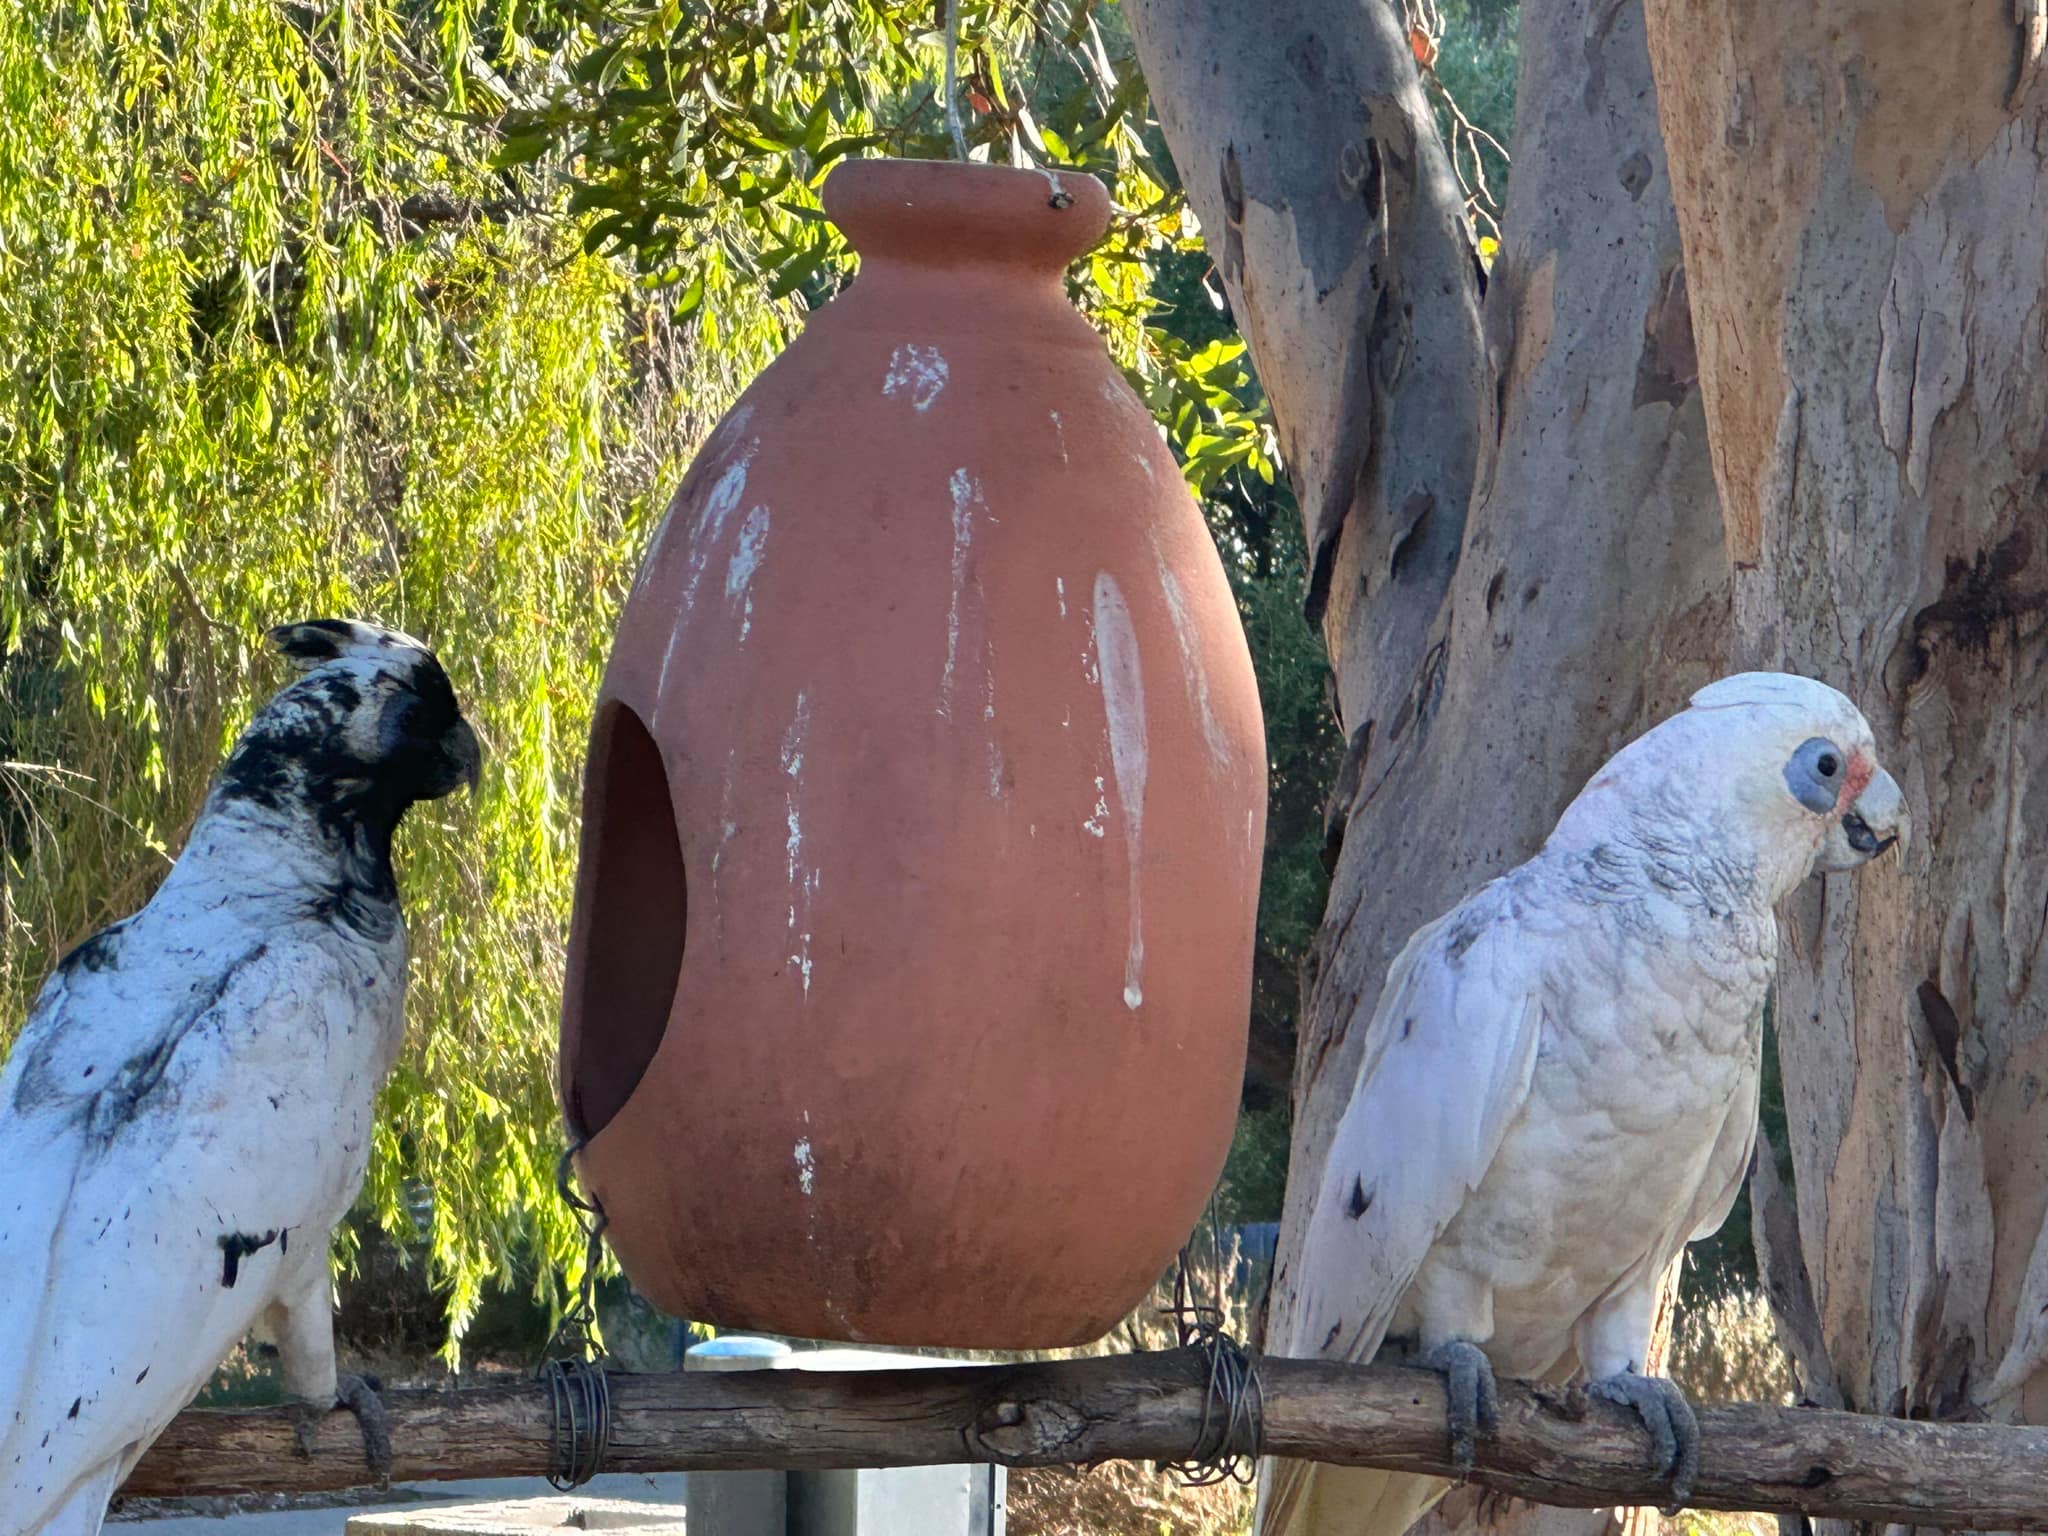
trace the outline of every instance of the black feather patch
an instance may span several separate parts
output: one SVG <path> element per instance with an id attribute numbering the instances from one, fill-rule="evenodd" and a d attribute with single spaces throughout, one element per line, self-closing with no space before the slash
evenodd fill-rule
<path id="1" fill-rule="evenodd" d="M 1354 1220 L 1361 1218 L 1372 1205 L 1373 1195 L 1364 1188 L 1361 1176 L 1355 1176 L 1353 1188 L 1346 1205 L 1347 1215 Z"/>
<path id="2" fill-rule="evenodd" d="M 279 652 L 292 660 L 302 662 L 317 662 L 332 659 L 340 655 L 342 646 L 352 637 L 351 627 L 343 620 L 315 620 L 279 626 L 270 631 L 270 637 Z"/>
<path id="3" fill-rule="evenodd" d="M 89 972 L 97 972 L 112 968 L 118 964 L 121 932 L 126 920 L 109 926 L 81 943 L 62 958 L 57 966 L 58 972 L 67 974 L 79 969 Z"/>
<path id="4" fill-rule="evenodd" d="M 115 1072 L 114 1080 L 89 1100 L 85 1123 L 89 1135 L 103 1145 L 108 1144 L 151 1098 L 161 1084 L 172 1057 L 185 1035 L 213 1010 L 244 968 L 261 960 L 267 952 L 267 944 L 259 944 L 235 960 L 217 980 L 203 989 L 195 983 L 191 998 L 158 1036 L 147 1042 Z M 39 1058 L 32 1058 L 17 1094 L 17 1108 L 30 1101 L 28 1094 L 48 1065 Z"/>
<path id="5" fill-rule="evenodd" d="M 244 1233 L 223 1234 L 218 1240 L 223 1256 L 222 1287 L 232 1289 L 237 1282 L 241 1259 L 278 1240 L 279 1232 L 272 1228 L 259 1237 Z"/>

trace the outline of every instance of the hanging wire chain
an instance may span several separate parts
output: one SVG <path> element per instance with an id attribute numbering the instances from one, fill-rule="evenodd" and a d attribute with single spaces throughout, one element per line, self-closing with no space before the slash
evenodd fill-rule
<path id="1" fill-rule="evenodd" d="M 587 1142 L 578 1134 L 562 1154 L 556 1168 L 557 1193 L 574 1214 L 586 1240 L 585 1262 L 577 1294 L 547 1342 L 537 1377 L 549 1387 L 551 1412 L 551 1464 L 547 1480 L 564 1493 L 590 1480 L 601 1470 L 609 1448 L 611 1428 L 608 1377 L 597 1355 L 596 1285 L 608 1218 L 596 1198 L 585 1198 L 574 1189 L 574 1158 Z"/>
<path id="2" fill-rule="evenodd" d="M 960 0 L 946 0 L 944 46 L 944 76 L 943 93 L 946 119 L 956 157 L 963 162 L 970 158 L 959 110 L 957 79 L 957 59 Z"/>
<path id="3" fill-rule="evenodd" d="M 1191 1257 L 1200 1232 L 1181 1248 L 1176 1265 L 1173 1306 L 1166 1313 L 1174 1319 L 1180 1348 L 1200 1351 L 1207 1366 L 1202 1415 L 1193 1447 L 1184 1459 L 1161 1464 L 1161 1470 L 1177 1473 L 1188 1487 L 1200 1487 L 1230 1481 L 1248 1485 L 1253 1481 L 1263 1438 L 1263 1389 L 1256 1366 L 1245 1346 L 1230 1336 L 1226 1328 L 1228 1279 L 1213 1197 L 1203 1222 L 1208 1227 L 1215 1294 L 1209 1303 L 1196 1299 L 1190 1277 Z"/>

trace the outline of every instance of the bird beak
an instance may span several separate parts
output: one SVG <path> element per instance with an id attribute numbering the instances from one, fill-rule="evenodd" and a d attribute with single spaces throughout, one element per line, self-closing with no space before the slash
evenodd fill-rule
<path id="1" fill-rule="evenodd" d="M 1910 813 L 1902 792 L 1894 779 L 1880 768 L 1844 817 L 1845 834 L 1853 848 L 1869 857 L 1877 857 L 1897 842 L 1903 848 L 1909 845 L 1911 828 Z"/>
<path id="2" fill-rule="evenodd" d="M 1825 836 L 1815 864 L 1819 871 L 1841 871 L 1856 868 L 1898 844 L 1903 848 L 1910 843 L 1911 817 L 1902 791 L 1890 775 L 1879 768 L 1857 798 Z"/>
<path id="3" fill-rule="evenodd" d="M 477 736 L 467 721 L 459 719 L 444 737 L 444 748 L 458 771 L 460 783 L 464 785 L 474 794 L 479 786 L 483 753 Z"/>

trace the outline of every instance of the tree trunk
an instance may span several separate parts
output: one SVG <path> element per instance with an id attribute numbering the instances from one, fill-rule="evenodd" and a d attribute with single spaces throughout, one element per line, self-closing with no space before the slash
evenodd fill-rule
<path id="1" fill-rule="evenodd" d="M 1383 0 L 1245 7 L 1219 0 L 1126 0 L 1141 58 L 1167 136 L 1274 409 L 1311 540 L 1335 538 L 1323 618 L 1349 750 L 1333 812 L 1345 832 L 1310 981 L 1296 1080 L 1294 1145 L 1266 1345 L 1288 1353 L 1305 1208 L 1353 1081 L 1387 962 L 1415 928 L 1534 852 L 1564 806 L 1610 752 L 1721 671 L 1728 639 L 1728 587 L 1681 269 L 1639 5 L 1631 0 L 1524 0 L 1514 169 L 1499 255 L 1484 293 L 1478 362 L 1466 310 L 1483 286 L 1442 225 L 1463 225 L 1405 39 Z M 1521 1511 L 1515 1528 L 1548 1536 L 1602 1530 L 1606 1516 Z M 1461 1491 L 1436 1518 L 1464 1529 L 1500 1514 Z M 1372 381 L 1370 410 L 1331 408 L 1354 377 Z M 1376 166 L 1377 202 L 1355 191 L 1349 167 Z M 1330 476 L 1364 466 L 1348 502 Z M 1353 290 L 1328 287 L 1322 268 L 1358 275 Z M 1348 261 L 1317 263 L 1349 231 Z"/>
<path id="2" fill-rule="evenodd" d="M 1283 460 L 1302 512 L 1312 561 L 1309 606 L 1348 663 L 1335 669 L 1343 721 L 1391 721 L 1423 671 L 1432 626 L 1456 567 L 1487 397 L 1479 307 L 1479 267 L 1455 180 L 1395 13 L 1381 0 L 1296 0 L 1250 7 L 1235 0 L 1133 0 L 1125 6 L 1155 107 L 1274 414 Z"/>
<path id="3" fill-rule="evenodd" d="M 2048 1299 L 2048 997 L 2034 987 L 2048 921 L 2048 798 L 2030 794 L 2031 764 L 2048 754 L 2048 526 L 2048 354 L 2048 197 L 2039 23 L 2014 22 L 2012 0 L 1956 0 L 1940 7 L 1747 0 L 1650 0 L 1650 35 L 1675 183 L 1729 553 L 1740 660 L 1822 676 L 1858 700 L 1911 803 L 1917 834 L 1904 859 L 1860 882 L 1834 880 L 1795 903 L 1776 1010 L 1796 1182 L 1798 1250 L 1766 1254 L 1812 1301 L 1788 1329 L 1810 1394 L 1868 1411 L 1949 1417 L 1987 1400 L 1996 1413 L 2047 1411 Z"/>

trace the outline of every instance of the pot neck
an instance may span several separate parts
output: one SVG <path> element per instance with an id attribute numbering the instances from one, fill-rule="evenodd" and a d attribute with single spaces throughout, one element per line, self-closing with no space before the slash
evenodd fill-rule
<path id="1" fill-rule="evenodd" d="M 933 261 L 864 257 L 850 286 L 812 316 L 809 324 L 865 329 L 903 330 L 907 326 L 922 332 L 976 332 L 1000 327 L 1017 339 L 1102 349 L 1102 339 L 1068 301 L 1063 272 L 1031 264 L 1003 264 L 977 260 Z"/>

